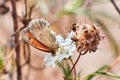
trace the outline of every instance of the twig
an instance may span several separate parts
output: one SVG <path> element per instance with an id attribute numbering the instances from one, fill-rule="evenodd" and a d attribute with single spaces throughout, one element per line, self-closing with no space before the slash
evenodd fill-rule
<path id="1" fill-rule="evenodd" d="M 114 6 L 120 16 L 120 10 L 114 1 L 115 0 L 110 0 Z"/>
<path id="2" fill-rule="evenodd" d="M 30 8 L 29 12 L 28 21 L 32 20 L 31 19 L 32 11 L 35 6 L 36 5 L 32 5 Z"/>
<path id="3" fill-rule="evenodd" d="M 30 72 L 31 67 L 30 64 L 30 59 L 31 55 L 30 51 L 30 47 L 27 43 L 27 46 L 24 42 L 24 49 L 23 47 L 24 51 L 24 58 L 26 59 L 24 64 L 21 66 L 25 66 L 23 65 L 28 64 L 28 68 L 26 78 L 26 80 L 29 80 Z M 27 26 L 30 20 L 28 19 L 30 19 L 29 16 L 32 16 L 27 13 L 28 12 L 27 9 L 28 9 L 27 6 L 27 0 L 24 0 L 25 6 L 25 16 L 23 20 L 23 23 L 25 27 Z M 28 54 L 28 56 L 25 55 Z M 26 46 L 25 47 L 25 45 L 26 45 Z"/>
<path id="4" fill-rule="evenodd" d="M 80 58 L 81 54 L 81 52 L 78 57 L 73 66 L 67 75 L 66 74 L 65 80 L 67 80 L 67 78 L 69 75 L 73 70 Z"/>
<path id="5" fill-rule="evenodd" d="M 20 49 L 19 45 L 18 45 L 15 50 L 16 54 L 16 60 L 17 74 L 17 80 L 22 80 L 22 76 L 20 62 Z M 12 10 L 12 14 L 14 27 L 14 33 L 18 28 L 17 16 L 16 5 L 16 0 L 10 0 L 13 12 Z M 14 42 L 15 44 L 18 43 L 19 39 L 19 35 L 18 32 L 15 36 L 15 41 Z"/>
<path id="6" fill-rule="evenodd" d="M 28 1 L 24 0 L 25 6 L 25 19 L 27 16 L 27 2 Z"/>

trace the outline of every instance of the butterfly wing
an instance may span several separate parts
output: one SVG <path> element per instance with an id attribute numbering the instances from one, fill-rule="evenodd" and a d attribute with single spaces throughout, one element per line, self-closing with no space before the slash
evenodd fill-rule
<path id="1" fill-rule="evenodd" d="M 55 45 L 56 39 L 54 35 L 52 34 L 49 26 L 50 26 L 48 22 L 42 19 L 34 19 L 36 20 L 32 20 L 29 25 L 28 28 L 29 26 L 30 31 L 37 40 L 46 46 L 50 48 L 51 48 Z"/>
<path id="2" fill-rule="evenodd" d="M 26 42 L 32 46 L 40 50 L 47 52 L 51 52 L 51 49 L 44 45 L 36 39 L 34 37 L 31 33 L 28 27 L 26 28 L 24 28 L 21 32 L 20 34 L 25 41 Z"/>

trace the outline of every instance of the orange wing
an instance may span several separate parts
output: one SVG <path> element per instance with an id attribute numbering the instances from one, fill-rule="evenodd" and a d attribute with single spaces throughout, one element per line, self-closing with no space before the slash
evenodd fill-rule
<path id="1" fill-rule="evenodd" d="M 28 28 L 26 28 L 22 30 L 21 33 L 22 38 L 29 44 L 38 49 L 42 51 L 49 52 L 51 52 L 51 49 L 48 47 L 47 47 L 36 39 L 34 37 L 31 33 Z"/>

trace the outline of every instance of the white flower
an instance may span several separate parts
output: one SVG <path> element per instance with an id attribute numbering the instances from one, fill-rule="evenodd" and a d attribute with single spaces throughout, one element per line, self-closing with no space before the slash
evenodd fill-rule
<path id="1" fill-rule="evenodd" d="M 56 61 L 55 56 L 52 56 L 52 54 L 50 54 L 45 56 L 44 57 L 45 66 L 53 66 L 54 68 L 55 64 L 55 59 Z"/>
<path id="2" fill-rule="evenodd" d="M 68 59 L 71 55 L 72 57 L 72 52 L 74 51 L 75 47 L 74 43 L 72 42 L 71 38 L 73 34 L 73 32 L 70 32 L 66 38 L 67 39 L 62 39 L 64 38 L 60 35 L 56 36 L 56 40 L 57 42 L 60 46 L 56 52 L 56 55 L 54 56 L 52 56 L 52 54 L 47 55 L 44 57 L 45 65 L 46 66 L 55 66 L 55 62 L 58 61 L 60 62 L 61 61 L 64 59 Z"/>

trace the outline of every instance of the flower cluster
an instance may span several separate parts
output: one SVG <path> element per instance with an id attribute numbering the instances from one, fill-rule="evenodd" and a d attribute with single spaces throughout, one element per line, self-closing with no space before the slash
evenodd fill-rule
<path id="1" fill-rule="evenodd" d="M 58 49 L 55 54 L 57 55 L 53 56 L 52 54 L 47 55 L 44 57 L 45 65 L 46 66 L 52 66 L 50 65 L 55 66 L 55 62 L 58 61 L 58 62 L 63 60 L 64 59 L 68 59 L 71 55 L 72 57 L 72 53 L 75 49 L 75 45 L 76 44 L 72 43 L 71 37 L 73 36 L 73 32 L 69 33 L 67 37 L 64 39 L 63 38 L 61 35 L 56 36 L 56 40 L 60 47 Z"/>
<path id="2" fill-rule="evenodd" d="M 76 47 L 78 52 L 82 54 L 84 54 L 89 51 L 90 52 L 95 52 L 97 49 L 97 47 L 101 39 L 101 37 L 99 33 L 98 27 L 95 26 L 97 25 L 92 25 L 84 24 L 79 26 L 75 24 L 73 24 L 72 29 L 75 33 L 72 38 L 73 41 L 76 42 Z"/>

